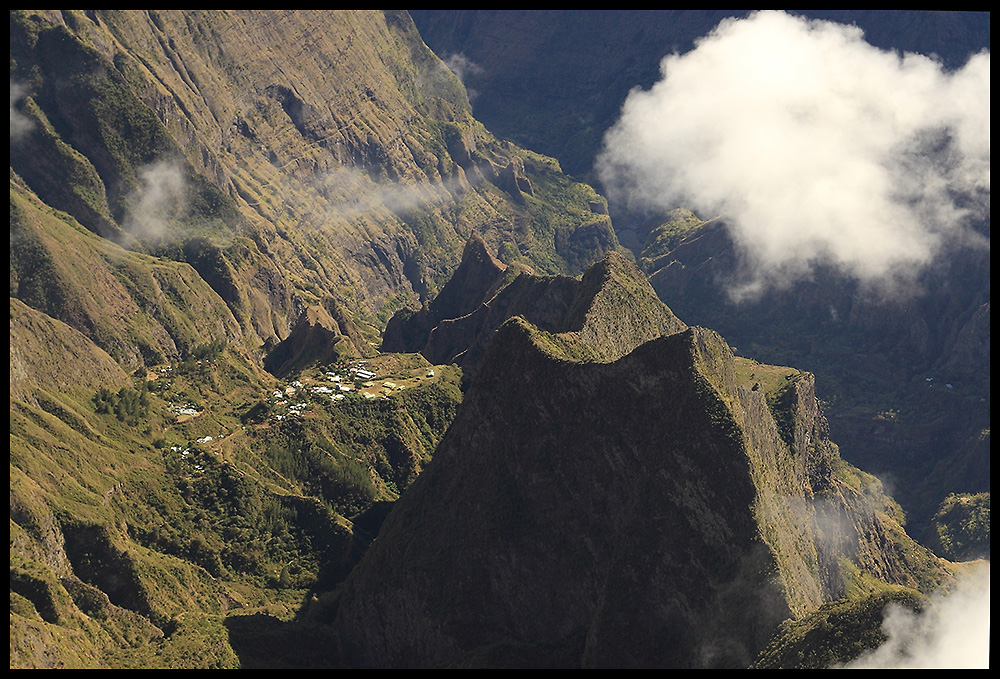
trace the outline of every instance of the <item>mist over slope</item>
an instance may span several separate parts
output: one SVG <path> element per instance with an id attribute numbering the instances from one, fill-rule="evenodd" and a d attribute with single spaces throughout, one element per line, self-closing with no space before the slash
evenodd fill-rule
<path id="1" fill-rule="evenodd" d="M 616 244 L 608 217 L 591 209 L 601 201 L 591 188 L 568 181 L 551 161 L 495 139 L 472 118 L 464 88 L 454 75 L 422 44 L 406 12 L 301 13 L 297 12 L 12 12 L 11 16 L 11 170 L 46 203 L 73 215 L 85 228 L 122 246 L 191 264 L 231 309 L 248 341 L 265 342 L 283 339 L 303 308 L 332 296 L 370 326 L 382 324 L 394 308 L 434 292 L 449 274 L 470 231 L 479 231 L 510 260 L 522 259 L 544 271 L 577 273 Z"/>

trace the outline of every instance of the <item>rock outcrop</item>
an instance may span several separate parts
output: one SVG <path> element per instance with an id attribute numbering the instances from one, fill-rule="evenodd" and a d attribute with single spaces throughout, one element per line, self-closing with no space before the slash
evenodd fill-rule
<path id="1" fill-rule="evenodd" d="M 626 354 L 644 341 L 683 330 L 686 326 L 659 300 L 641 272 L 622 254 L 614 252 L 588 270 L 580 280 L 566 276 L 540 276 L 505 266 L 489 255 L 481 238 L 473 234 L 466 246 L 461 264 L 440 295 L 419 311 L 405 310 L 397 313 L 390 321 L 384 334 L 383 351 L 419 351 L 433 363 L 457 363 L 470 375 L 475 372 L 495 331 L 508 319 L 518 315 L 546 332 L 575 334 L 580 349 L 604 360 L 613 360 Z"/>
<path id="2" fill-rule="evenodd" d="M 264 368 L 279 377 L 297 373 L 309 367 L 336 363 L 340 361 L 367 355 L 371 352 L 356 326 L 344 314 L 334 300 L 330 299 L 325 304 L 311 306 L 304 311 L 286 339 L 279 343 L 269 352 L 264 361 Z"/>

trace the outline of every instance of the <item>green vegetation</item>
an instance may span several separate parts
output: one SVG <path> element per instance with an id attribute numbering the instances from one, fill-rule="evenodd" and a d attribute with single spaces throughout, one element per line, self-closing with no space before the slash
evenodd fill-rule
<path id="1" fill-rule="evenodd" d="M 332 297 L 349 309 L 365 340 L 373 342 L 390 314 L 443 286 L 469 233 L 481 231 L 508 261 L 522 260 L 541 271 L 577 273 L 617 244 L 603 203 L 592 187 L 566 179 L 555 162 L 498 140 L 474 120 L 463 85 L 420 40 L 406 12 L 329 12 L 321 43 L 300 15 L 286 15 L 278 22 L 289 35 L 307 32 L 324 66 L 296 58 L 285 81 L 262 92 L 246 87 L 258 55 L 281 64 L 294 37 L 271 44 L 277 25 L 253 37 L 258 28 L 227 12 L 84 12 L 16 11 L 11 17 L 11 78 L 20 97 L 13 106 L 30 124 L 29 133 L 11 143 L 11 169 L 23 186 L 91 231 L 125 246 L 159 255 L 163 266 L 102 250 L 103 262 L 77 262 L 89 275 L 65 272 L 65 253 L 89 253 L 93 244 L 57 246 L 15 220 L 12 193 L 12 289 L 20 299 L 80 329 L 129 369 L 186 356 L 193 346 L 225 338 L 251 344 L 277 340 L 305 305 Z M 189 264 L 227 307 L 232 319 L 181 270 L 171 272 L 168 260 Z M 219 144 L 217 120 L 235 107 L 241 110 Z M 99 320 L 87 293 L 116 306 Z M 190 325 L 187 317 L 209 311 L 215 322 Z M 359 253 L 360 243 L 376 244 L 371 252 Z M 124 308 L 130 296 L 140 312 Z"/>
<path id="2" fill-rule="evenodd" d="M 678 208 L 674 210 L 668 215 L 666 220 L 652 230 L 648 236 L 641 252 L 641 258 L 642 268 L 649 273 L 658 268 L 655 263 L 657 259 L 668 254 L 686 238 L 694 234 L 708 223 L 687 210 Z"/>
<path id="3" fill-rule="evenodd" d="M 801 619 L 785 621 L 751 667 L 755 669 L 825 669 L 849 662 L 867 651 L 875 649 L 888 639 L 881 628 L 885 608 L 891 604 L 901 605 L 918 612 L 923 608 L 922 597 L 916 591 L 894 586 L 856 600 L 843 600 L 825 604 L 813 613 Z"/>
<path id="4" fill-rule="evenodd" d="M 228 624 L 226 616 L 256 614 L 287 622 L 299 608 L 307 590 L 329 591 L 341 581 L 377 532 L 377 522 L 355 537 L 352 522 L 379 501 L 394 500 L 425 464 L 456 413 L 460 372 L 440 366 L 434 379 L 426 378 L 427 364 L 420 357 L 386 356 L 387 375 L 410 387 L 373 400 L 353 395 L 339 402 L 324 394 L 295 395 L 310 407 L 296 414 L 273 398 L 274 381 L 220 341 L 196 345 L 182 364 L 135 370 L 130 384 L 83 393 L 33 392 L 39 407 L 11 401 L 11 511 L 12 667 L 43 665 L 129 667 L 238 667 L 244 626 Z M 30 656 L 30 643 L 47 638 L 49 661 Z M 50 549 L 64 550 L 62 565 L 40 558 Z"/>
<path id="5" fill-rule="evenodd" d="M 950 560 L 961 561 L 990 557 L 990 492 L 977 494 L 949 494 L 933 517 L 927 544 L 939 555 Z"/>
<path id="6" fill-rule="evenodd" d="M 588 344 L 581 341 L 577 333 L 551 333 L 540 330 L 518 316 L 507 323 L 514 325 L 528 334 L 535 346 L 549 356 L 558 360 L 576 363 L 583 363 L 600 361 L 603 357 Z"/>
<path id="7" fill-rule="evenodd" d="M 123 249 L 86 231 L 74 219 L 39 202 L 36 197 L 12 185 L 10 194 L 11 210 L 11 295 L 42 312 L 79 330 L 129 370 L 143 363 L 151 364 L 174 358 L 199 346 L 222 342 L 224 337 L 243 335 L 230 310 L 189 265 L 157 259 Z"/>
<path id="8" fill-rule="evenodd" d="M 532 193 L 525 196 L 534 242 L 518 241 L 516 232 L 514 243 L 522 255 L 539 273 L 556 274 L 560 273 L 579 274 L 609 251 L 620 249 L 607 212 L 607 202 L 590 185 L 571 180 L 559 170 L 557 161 L 528 151 L 520 151 L 519 156 L 523 163 L 525 175 L 531 183 Z"/>
<path id="9" fill-rule="evenodd" d="M 135 426 L 148 417 L 150 404 L 149 393 L 144 381 L 138 390 L 127 387 L 121 387 L 117 393 L 111 391 L 103 387 L 96 392 L 93 399 L 95 412 L 99 414 L 114 414 L 120 422 Z"/>

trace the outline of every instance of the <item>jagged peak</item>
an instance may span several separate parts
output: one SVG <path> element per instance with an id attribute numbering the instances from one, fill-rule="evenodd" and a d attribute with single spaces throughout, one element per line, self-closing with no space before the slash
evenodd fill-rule
<path id="1" fill-rule="evenodd" d="M 471 262 L 483 263 L 501 271 L 505 270 L 508 267 L 490 254 L 488 246 L 482 236 L 473 230 L 467 240 L 463 250 L 462 263 Z"/>
<path id="2" fill-rule="evenodd" d="M 889 584 L 905 575 L 890 528 L 863 494 L 847 489 L 815 500 L 804 486 L 800 460 L 788 452 L 763 392 L 737 380 L 734 354 L 718 332 L 695 326 L 646 341 L 618 358 L 602 355 L 577 332 L 546 332 L 521 316 L 510 317 L 498 328 L 460 410 L 431 465 L 398 502 L 373 547 L 345 584 L 335 626 L 341 642 L 359 664 L 453 664 L 503 640 L 544 655 L 557 646 L 566 653 L 564 662 L 585 666 L 682 665 L 746 666 L 780 620 L 807 613 L 844 593 L 840 579 L 855 569 Z M 803 425 L 816 435 L 810 446 L 828 445 L 811 389 L 803 389 Z M 653 631 L 647 636 L 629 634 L 638 618 Z M 613 261 L 595 269 L 595 275 L 615 270 Z M 725 650 L 706 659 L 700 653 L 708 647 Z M 937 568 L 920 554 L 921 568 Z"/>
<path id="3" fill-rule="evenodd" d="M 765 640 L 746 631 L 767 628 L 784 617 L 780 586 L 768 576 L 771 555 L 760 550 L 751 507 L 756 490 L 730 418 L 713 392 L 703 388 L 701 352 L 723 356 L 724 341 L 700 327 L 656 338 L 615 360 L 576 353 L 593 349 L 574 333 L 547 333 L 518 316 L 500 326 L 460 413 L 432 465 L 401 500 L 373 549 L 345 587 L 346 597 L 338 613 L 338 632 L 370 662 L 398 662 L 386 644 L 385 621 L 390 619 L 402 647 L 419 637 L 418 664 L 446 662 L 506 634 L 524 643 L 561 643 L 565 635 L 589 629 L 594 640 L 578 647 L 574 661 L 588 667 L 626 662 L 673 665 L 700 642 L 721 633 L 716 621 L 745 615 L 741 643 L 753 650 Z M 709 577 L 719 587 L 739 568 L 746 568 L 739 585 L 756 596 L 728 599 L 723 615 L 700 607 L 698 595 Z M 676 648 L 646 646 L 642 638 L 621 639 L 628 618 L 614 613 L 626 609 L 646 620 Z M 680 544 L 696 546 L 728 566 L 708 575 Z M 378 612 L 361 604 L 370 586 L 380 587 Z M 455 580 L 503 582 L 502 596 L 492 587 L 466 587 Z M 439 608 L 438 602 L 451 595 L 462 599 L 461 610 Z M 550 591 L 559 606 L 540 605 L 537 592 Z M 460 634 L 466 610 L 476 617 L 476 627 Z M 529 612 L 512 632 L 507 622 L 522 611 Z M 691 635 L 669 636 L 681 619 Z M 472 543 L 458 550 L 452 539 L 457 533 Z M 414 555 L 403 567 L 399 553 Z M 676 577 L 658 577 L 669 569 Z"/>
<path id="4" fill-rule="evenodd" d="M 461 263 L 439 294 L 430 304 L 431 309 L 438 318 L 458 317 L 468 313 L 485 300 L 488 293 L 492 290 L 508 267 L 491 255 L 483 238 L 473 231 L 464 248 Z"/>
<path id="5" fill-rule="evenodd" d="M 467 242 L 462 263 L 437 297 L 425 310 L 400 314 L 392 319 L 386 331 L 383 347 L 403 347 L 421 351 L 433 362 L 459 362 L 470 377 L 476 369 L 494 332 L 510 317 L 519 316 L 551 335 L 547 342 L 565 346 L 557 352 L 585 360 L 608 362 L 624 356 L 641 344 L 656 337 L 677 333 L 687 328 L 657 296 L 641 271 L 622 253 L 612 252 L 593 265 L 578 279 L 561 276 L 540 276 L 506 267 L 491 256 L 482 238 L 474 233 Z M 565 338 L 550 334 L 566 333 Z"/>

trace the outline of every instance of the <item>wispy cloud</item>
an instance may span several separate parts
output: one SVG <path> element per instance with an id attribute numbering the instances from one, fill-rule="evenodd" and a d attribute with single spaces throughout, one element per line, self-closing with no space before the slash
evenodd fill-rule
<path id="1" fill-rule="evenodd" d="M 437 184 L 426 182 L 400 183 L 387 181 L 376 181 L 360 170 L 348 167 L 340 167 L 321 175 L 314 183 L 315 189 L 328 200 L 329 210 L 324 219 L 341 219 L 350 220 L 365 216 L 383 216 L 400 215 L 413 210 L 429 209 L 454 200 L 454 194 L 463 191 L 457 180 L 450 180 Z"/>
<path id="2" fill-rule="evenodd" d="M 465 83 L 470 75 L 475 75 L 482 72 L 483 68 L 471 60 L 461 53 L 453 53 L 443 60 L 446 66 L 461 80 Z"/>
<path id="3" fill-rule="evenodd" d="M 34 125 L 31 119 L 26 116 L 16 109 L 16 105 L 27 95 L 27 90 L 23 85 L 10 79 L 10 141 L 15 141 L 19 139 L 29 132 Z"/>
<path id="4" fill-rule="evenodd" d="M 597 171 L 612 197 L 638 208 L 669 209 L 683 205 L 706 217 L 724 215 L 751 272 L 746 292 L 808 276 L 817 263 L 831 264 L 847 274 L 871 283 L 920 272 L 949 241 L 975 238 L 967 226 L 979 205 L 987 206 L 990 187 L 990 54 L 976 54 L 963 69 L 950 73 L 929 57 L 882 51 L 866 43 L 858 27 L 801 19 L 783 12 L 769 11 L 723 22 L 688 54 L 667 56 L 661 64 L 662 79 L 648 91 L 634 90 L 625 102 L 620 120 L 607 134 Z"/>
<path id="5" fill-rule="evenodd" d="M 140 186 L 130 197 L 133 208 L 123 224 L 125 230 L 135 236 L 146 239 L 155 239 L 163 237 L 168 231 L 170 223 L 183 218 L 187 212 L 187 185 L 183 172 L 179 166 L 169 161 L 158 161 L 139 169 Z"/>
<path id="6" fill-rule="evenodd" d="M 454 53 L 449 55 L 443 60 L 445 65 L 459 78 L 466 87 L 466 91 L 470 101 L 474 101 L 477 97 L 478 93 L 474 88 L 470 87 L 470 80 L 484 72 L 482 67 L 471 60 L 461 53 Z"/>

